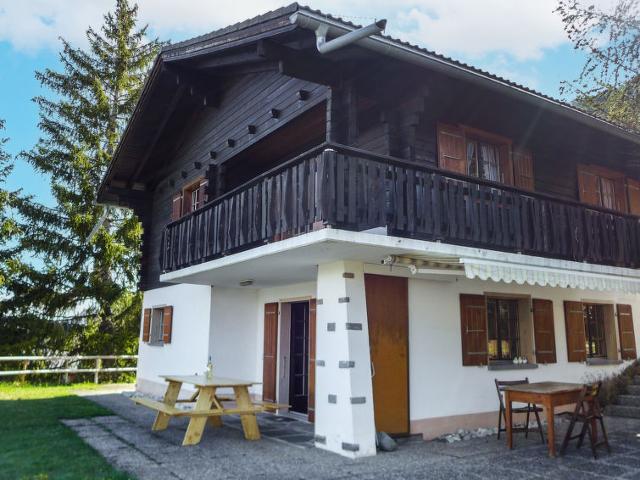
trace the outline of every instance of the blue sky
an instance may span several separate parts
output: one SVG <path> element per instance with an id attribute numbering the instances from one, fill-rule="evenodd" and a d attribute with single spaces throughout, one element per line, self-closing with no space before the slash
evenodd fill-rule
<path id="1" fill-rule="evenodd" d="M 573 50 L 564 33 L 559 17 L 553 12 L 557 0 L 356 0 L 352 1 L 321 0 L 308 2 L 311 6 L 361 24 L 377 18 L 388 18 L 387 33 L 451 56 L 508 78 L 555 97 L 559 96 L 559 87 L 562 81 L 576 79 L 585 59 L 582 53 Z M 111 0 L 0 0 L 0 117 L 6 120 L 9 153 L 17 156 L 20 151 L 32 148 L 38 140 L 38 109 L 31 100 L 35 95 L 46 94 L 34 77 L 34 71 L 58 66 L 59 35 L 78 45 L 84 45 L 84 32 L 89 25 L 98 26 L 102 14 L 113 6 Z M 286 2 L 245 0 L 238 2 L 223 0 L 139 0 L 140 20 L 149 25 L 151 34 L 175 41 L 201 34 L 280 6 Z M 9 188 L 22 188 L 48 205 L 52 202 L 47 179 L 35 173 L 29 166 L 17 158 L 14 172 L 9 181 Z"/>

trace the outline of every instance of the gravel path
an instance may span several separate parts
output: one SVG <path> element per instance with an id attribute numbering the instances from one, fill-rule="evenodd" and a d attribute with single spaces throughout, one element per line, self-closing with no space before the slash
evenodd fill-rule
<path id="1" fill-rule="evenodd" d="M 237 419 L 225 417 L 225 426 L 219 429 L 207 428 L 201 443 L 193 447 L 182 447 L 181 443 L 186 427 L 186 419 L 174 419 L 166 431 L 153 433 L 150 429 L 155 414 L 146 408 L 134 406 L 129 398 L 117 393 L 86 396 L 111 410 L 117 415 L 90 419 L 68 420 L 64 422 L 115 466 L 136 476 L 139 480 L 186 479 L 379 479 L 538 479 L 563 478 L 580 479 L 617 478 L 640 479 L 640 420 L 607 418 L 608 429 L 613 451 L 611 455 L 602 450 L 598 460 L 592 460 L 588 446 L 578 450 L 571 446 L 566 456 L 556 459 L 546 458 L 546 447 L 535 440 L 535 435 L 526 441 L 521 434 L 515 437 L 516 449 L 507 451 L 503 440 L 499 441 L 493 436 L 448 444 L 440 441 L 426 442 L 416 437 L 401 440 L 398 451 L 355 461 L 314 448 L 308 438 L 311 433 L 311 427 L 305 423 L 274 421 L 273 416 L 261 415 L 259 420 L 264 438 L 257 442 L 245 441 Z M 567 423 L 557 426 L 560 439 Z"/>

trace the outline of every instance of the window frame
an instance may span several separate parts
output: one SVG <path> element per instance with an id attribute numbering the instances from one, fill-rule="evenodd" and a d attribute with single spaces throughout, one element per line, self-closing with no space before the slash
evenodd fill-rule
<path id="1" fill-rule="evenodd" d="M 577 168 L 578 200 L 582 203 L 609 210 L 616 213 L 631 214 L 632 207 L 629 191 L 629 180 L 636 181 L 635 179 L 618 170 L 603 166 L 583 163 L 578 163 Z M 589 175 L 595 178 L 597 191 L 592 193 L 597 196 L 597 202 L 591 201 L 589 197 L 590 192 L 584 179 Z M 610 195 L 613 205 L 605 205 L 605 182 L 611 190 Z"/>
<path id="2" fill-rule="evenodd" d="M 512 139 L 490 132 L 466 125 L 437 121 L 437 131 L 436 136 L 438 144 L 438 167 L 444 171 L 450 171 L 476 179 L 504 185 L 515 186 L 513 143 Z M 479 148 L 480 143 L 489 144 L 495 148 L 496 156 L 497 180 L 491 180 L 482 175 L 481 166 L 479 160 Z M 475 175 L 469 172 L 468 151 L 469 146 L 473 141 L 476 145 L 476 162 L 478 173 Z M 442 141 L 446 137 L 450 139 L 446 142 Z"/>

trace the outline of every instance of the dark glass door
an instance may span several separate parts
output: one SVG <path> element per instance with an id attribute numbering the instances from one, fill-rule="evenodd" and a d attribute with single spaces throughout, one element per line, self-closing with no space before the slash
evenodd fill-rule
<path id="1" fill-rule="evenodd" d="M 290 360 L 289 388 L 289 401 L 292 411 L 306 414 L 308 407 L 308 387 L 309 341 L 309 302 L 291 303 L 291 306 Z"/>

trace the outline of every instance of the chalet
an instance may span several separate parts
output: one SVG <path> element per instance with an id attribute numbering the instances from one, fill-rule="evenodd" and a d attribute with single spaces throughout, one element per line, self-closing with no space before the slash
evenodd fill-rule
<path id="1" fill-rule="evenodd" d="M 616 372 L 637 357 L 636 340 L 640 327 L 640 136 L 580 109 L 468 65 L 382 34 L 384 20 L 363 29 L 339 18 L 294 4 L 205 35 L 165 47 L 157 58 L 99 190 L 99 202 L 134 209 L 144 228 L 140 282 L 144 294 L 137 389 L 155 395 L 164 390 L 161 374 L 203 373 L 210 356 L 217 374 L 260 381 L 252 395 L 290 405 L 289 414 L 315 423 L 316 446 L 353 457 L 375 454 L 375 432 L 422 434 L 426 440 L 455 429 L 496 425 L 498 404 L 493 378 L 578 381 Z"/>

